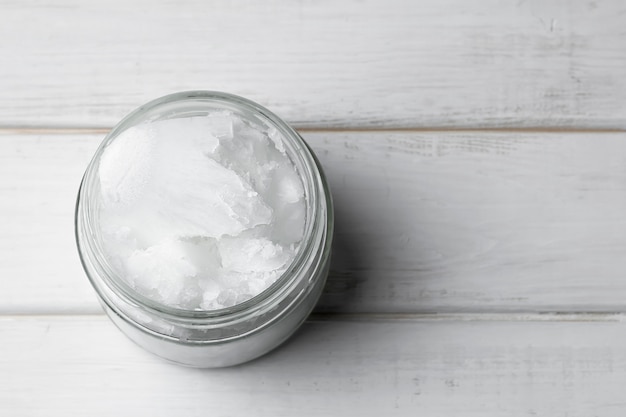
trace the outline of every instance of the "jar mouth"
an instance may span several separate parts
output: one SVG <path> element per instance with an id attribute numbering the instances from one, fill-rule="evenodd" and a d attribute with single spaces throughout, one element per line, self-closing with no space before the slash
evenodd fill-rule
<path id="1" fill-rule="evenodd" d="M 78 194 L 75 217 L 76 238 L 81 260 L 85 266 L 85 257 L 88 252 L 90 263 L 96 268 L 98 276 L 108 287 L 130 304 L 138 305 L 162 317 L 167 317 L 173 320 L 198 319 L 210 319 L 214 321 L 231 320 L 251 313 L 284 298 L 302 280 L 308 278 L 302 272 L 307 267 L 309 258 L 325 245 L 326 233 L 319 232 L 327 218 L 318 214 L 330 201 L 321 169 L 311 150 L 297 132 L 268 109 L 242 97 L 226 93 L 213 91 L 186 91 L 172 94 L 156 99 L 136 109 L 120 121 L 105 137 L 86 170 Z M 211 310 L 184 309 L 168 305 L 145 296 L 132 287 L 109 263 L 102 246 L 101 233 L 97 224 L 97 200 L 93 198 L 94 190 L 98 190 L 97 171 L 98 161 L 106 146 L 122 132 L 137 123 L 171 117 L 186 117 L 181 106 L 194 104 L 201 107 L 236 111 L 255 118 L 276 129 L 283 135 L 285 148 L 303 183 L 306 205 L 304 231 L 300 245 L 289 267 L 264 291 L 243 302 L 227 307 Z M 80 239 L 79 230 L 83 232 L 93 239 Z M 87 268 L 84 268 L 93 285 L 94 281 Z"/>

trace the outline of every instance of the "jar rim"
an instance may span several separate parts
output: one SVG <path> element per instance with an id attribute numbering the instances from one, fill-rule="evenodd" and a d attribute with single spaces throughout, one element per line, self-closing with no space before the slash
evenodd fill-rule
<path id="1" fill-rule="evenodd" d="M 252 101 L 232 94 L 215 91 L 196 90 L 174 93 L 153 100 L 135 109 L 125 117 L 105 136 L 87 168 L 79 190 L 76 206 L 76 238 L 81 259 L 84 265 L 83 250 L 91 251 L 92 259 L 103 273 L 97 275 L 104 283 L 127 303 L 138 305 L 156 315 L 175 321 L 230 322 L 254 315 L 257 311 L 262 311 L 284 298 L 306 275 L 302 273 L 307 264 L 307 260 L 326 245 L 325 233 L 319 234 L 320 221 L 328 222 L 328 218 L 321 219 L 319 213 L 326 211 L 322 208 L 331 204 L 327 186 L 318 162 L 306 143 L 295 130 L 271 111 Z M 133 126 L 150 112 L 174 103 L 186 102 L 203 102 L 243 111 L 260 118 L 269 126 L 276 128 L 282 135 L 286 145 L 292 147 L 293 154 L 289 155 L 296 167 L 304 187 L 307 203 L 304 231 L 299 249 L 288 268 L 265 290 L 245 301 L 229 307 L 211 310 L 194 310 L 174 307 L 147 297 L 136 290 L 122 277 L 117 273 L 107 260 L 98 239 L 88 239 L 82 243 L 78 235 L 79 215 L 89 237 L 99 236 L 99 232 L 94 226 L 93 215 L 96 213 L 89 195 L 89 189 L 96 179 L 94 169 L 106 146 L 122 132 Z M 89 279 L 93 282 L 94 279 L 85 268 Z"/>

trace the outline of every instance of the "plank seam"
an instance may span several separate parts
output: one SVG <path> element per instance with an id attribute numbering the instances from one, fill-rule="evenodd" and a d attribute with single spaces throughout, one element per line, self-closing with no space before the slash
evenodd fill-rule
<path id="1" fill-rule="evenodd" d="M 401 321 L 424 322 L 626 322 L 626 312 L 540 312 L 538 313 L 314 313 L 306 320 L 314 322 L 347 321 Z M 22 313 L 0 314 L 0 320 L 59 318 L 67 318 L 94 317 L 104 318 L 105 314 L 101 311 L 91 313 L 54 313 L 50 314 L 36 313 Z"/>
<path id="2" fill-rule="evenodd" d="M 357 127 L 335 128 L 313 127 L 302 127 L 294 126 L 294 128 L 300 132 L 307 133 L 425 133 L 476 133 L 480 132 L 487 133 L 554 133 L 577 134 L 605 134 L 626 133 L 626 129 L 621 129 L 609 128 L 605 129 L 593 128 L 552 128 L 548 127 L 508 128 L 492 128 L 488 127 L 482 128 L 460 127 L 400 127 L 396 128 L 392 127 L 384 127 L 380 128 L 372 127 Z M 107 134 L 113 127 L 17 127 L 0 127 L 0 135 L 51 135 L 66 134 L 70 135 L 79 134 Z"/>

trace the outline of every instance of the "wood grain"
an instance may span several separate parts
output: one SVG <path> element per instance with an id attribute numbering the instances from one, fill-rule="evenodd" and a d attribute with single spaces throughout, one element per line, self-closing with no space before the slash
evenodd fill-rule
<path id="1" fill-rule="evenodd" d="M 327 173 L 336 204 L 336 231 L 331 275 L 317 312 L 335 313 L 513 312 L 522 311 L 624 311 L 626 256 L 626 133 L 595 134 L 448 132 L 362 132 L 352 133 L 308 132 L 304 135 L 317 153 Z M 74 201 L 80 178 L 102 135 L 0 135 L 0 277 L 0 314 L 93 313 L 101 311 L 80 267 L 74 243 L 73 228 Z"/>
<path id="2" fill-rule="evenodd" d="M 308 322 L 288 344 L 260 360 L 234 368 L 202 371 L 170 365 L 134 346 L 103 316 L 0 318 L 0 370 L 0 415 L 110 416 L 122 410 L 128 414 L 159 416 L 243 415 L 252 412 L 257 416 L 359 415 L 364 416 L 530 416 L 539 415 L 579 417 L 598 416 L 622 416 L 626 410 L 622 387 L 626 376 L 626 330 L 624 322 L 456 322 L 400 320 L 334 321 Z"/>
<path id="3" fill-rule="evenodd" d="M 18 1 L 2 0 L 0 34 L 0 126 L 55 126 L 59 127 L 112 126 L 125 114 L 149 100 L 171 92 L 193 89 L 215 89 L 243 95 L 264 104 L 299 127 L 512 127 L 626 128 L 626 97 L 626 33 L 623 29 L 626 5 L 622 0 L 590 1 L 585 0 L 529 1 L 397 0 L 298 1 L 280 0 L 265 2 L 242 0 L 217 5 L 198 0 L 77 2 L 73 0 Z"/>
<path id="4" fill-rule="evenodd" d="M 626 101 L 626 2 L 619 0 L 476 0 L 377 0 L 155 1 L 0 0 L 0 416 L 199 415 L 318 416 L 482 416 L 623 417 L 626 413 L 623 387 L 626 379 Z M 79 263 L 73 236 L 74 201 L 82 173 L 105 132 L 132 109 L 163 94 L 192 89 L 222 90 L 254 99 L 302 129 L 326 170 L 336 204 L 336 230 L 331 275 L 315 314 L 286 345 L 258 361 L 228 369 L 204 371 L 173 366 L 153 357 L 128 341 L 103 315 Z"/>

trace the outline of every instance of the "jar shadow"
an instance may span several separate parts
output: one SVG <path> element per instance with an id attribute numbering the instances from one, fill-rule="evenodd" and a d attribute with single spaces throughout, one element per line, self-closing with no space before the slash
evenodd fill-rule
<path id="1" fill-rule="evenodd" d="M 334 215 L 334 230 L 329 273 L 323 291 L 312 313 L 341 313 L 354 312 L 358 310 L 360 287 L 365 281 L 364 277 L 359 276 L 359 270 L 364 270 L 358 266 L 364 265 L 362 257 L 363 250 L 360 246 L 357 235 L 350 230 L 350 219 L 355 216 L 354 207 L 338 193 L 333 193 Z M 330 172 L 327 178 L 331 191 L 341 188 L 336 184 L 337 179 Z"/>
<path id="2" fill-rule="evenodd" d="M 335 227 L 329 275 L 319 300 L 312 313 L 343 313 L 354 312 L 358 310 L 360 287 L 365 282 L 365 278 L 359 275 L 359 265 L 363 265 L 361 258 L 362 251 L 354 233 L 349 233 L 345 229 L 346 212 L 335 202 Z"/>

